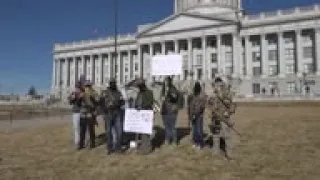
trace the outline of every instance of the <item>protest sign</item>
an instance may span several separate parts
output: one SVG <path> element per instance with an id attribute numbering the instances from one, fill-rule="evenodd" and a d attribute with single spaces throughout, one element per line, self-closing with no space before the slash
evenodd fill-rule
<path id="1" fill-rule="evenodd" d="M 182 74 L 182 56 L 177 54 L 173 54 L 169 55 L 157 55 L 151 58 L 151 75 L 156 76 L 178 75 L 180 75 Z"/>
<path id="2" fill-rule="evenodd" d="M 135 109 L 126 109 L 125 111 L 124 130 L 126 132 L 136 133 L 143 134 L 147 134 L 151 135 L 153 130 L 153 121 L 154 115 L 152 110 L 141 110 L 139 111 Z"/>

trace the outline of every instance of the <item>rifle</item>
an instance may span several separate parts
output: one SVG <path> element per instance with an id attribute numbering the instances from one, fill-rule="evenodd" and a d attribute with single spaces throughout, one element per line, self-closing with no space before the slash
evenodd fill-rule
<path id="1" fill-rule="evenodd" d="M 225 120 L 219 120 L 221 121 L 225 124 L 231 129 L 238 135 L 241 136 L 241 134 L 232 126 L 234 125 L 232 125 Z M 228 109 L 231 108 L 218 96 L 217 95 L 218 100 Z"/>

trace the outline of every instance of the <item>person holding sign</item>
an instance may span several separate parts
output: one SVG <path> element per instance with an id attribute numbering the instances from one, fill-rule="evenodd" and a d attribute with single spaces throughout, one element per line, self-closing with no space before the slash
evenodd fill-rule
<path id="1" fill-rule="evenodd" d="M 146 87 L 145 82 L 143 79 L 138 79 L 137 81 L 137 85 L 139 89 L 139 92 L 136 99 L 135 104 L 135 109 L 140 110 L 153 110 L 153 106 L 154 100 L 153 92 Z M 151 136 L 147 134 L 142 134 L 141 137 L 141 146 L 139 146 L 139 153 L 143 154 L 147 154 L 151 152 L 152 150 Z"/>
<path id="2" fill-rule="evenodd" d="M 107 146 L 108 154 L 110 154 L 115 151 L 119 153 L 121 153 L 122 131 L 122 127 L 121 114 L 122 116 L 121 108 L 124 104 L 124 100 L 122 95 L 120 91 L 119 91 L 117 87 L 116 81 L 115 79 L 111 79 L 109 83 L 109 85 L 108 89 L 102 92 L 102 95 L 100 99 L 100 103 L 103 111 L 104 112 L 105 128 L 106 133 L 107 137 Z M 116 137 L 113 137 L 112 129 L 113 130 L 115 131 L 115 135 Z"/>
<path id="3" fill-rule="evenodd" d="M 163 84 L 161 96 L 163 101 L 161 111 L 162 116 L 165 129 L 165 136 L 166 144 L 172 144 L 173 141 L 177 146 L 178 144 L 177 134 L 176 125 L 177 117 L 179 109 L 179 92 L 172 82 L 172 78 L 171 77 L 167 77 L 164 84 Z"/>

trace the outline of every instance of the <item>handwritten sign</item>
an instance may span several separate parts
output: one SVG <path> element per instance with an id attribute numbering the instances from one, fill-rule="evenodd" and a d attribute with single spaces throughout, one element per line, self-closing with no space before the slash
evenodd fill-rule
<path id="1" fill-rule="evenodd" d="M 169 55 L 157 55 L 151 58 L 151 72 L 153 76 L 158 76 L 177 75 L 181 75 L 182 73 L 182 56 L 178 54 L 173 54 Z"/>
<path id="2" fill-rule="evenodd" d="M 153 130 L 153 123 L 154 115 L 152 110 L 140 110 L 140 111 L 133 109 L 126 109 L 125 111 L 124 130 L 125 132 L 138 133 L 143 134 L 147 134 L 151 135 Z"/>

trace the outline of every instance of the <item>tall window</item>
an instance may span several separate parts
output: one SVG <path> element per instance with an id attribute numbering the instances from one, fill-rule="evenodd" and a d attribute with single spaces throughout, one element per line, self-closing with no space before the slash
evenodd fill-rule
<path id="1" fill-rule="evenodd" d="M 232 52 L 226 52 L 225 54 L 225 58 L 227 59 L 225 59 L 227 63 L 232 63 L 233 57 Z"/>
<path id="2" fill-rule="evenodd" d="M 216 68 L 212 68 L 211 71 L 211 78 L 214 79 L 215 78 L 217 73 L 218 73 L 218 69 Z"/>
<path id="3" fill-rule="evenodd" d="M 216 63 L 218 60 L 217 53 L 212 53 L 211 56 L 211 61 L 212 63 Z"/>
<path id="4" fill-rule="evenodd" d="M 136 72 L 138 71 L 139 67 L 138 63 L 136 62 L 134 67 Z"/>
<path id="5" fill-rule="evenodd" d="M 126 62 L 125 67 L 125 72 L 128 72 L 128 64 Z"/>
<path id="6" fill-rule="evenodd" d="M 196 62 L 197 64 L 195 65 L 201 66 L 202 64 L 202 55 L 200 54 L 199 53 L 196 57 Z"/>
<path id="7" fill-rule="evenodd" d="M 290 37 L 284 37 L 284 41 L 286 45 L 287 44 L 293 43 L 294 39 L 292 36 Z"/>
<path id="8" fill-rule="evenodd" d="M 232 75 L 233 71 L 233 68 L 231 67 L 226 67 L 225 70 L 227 75 Z"/>
<path id="9" fill-rule="evenodd" d="M 187 55 L 183 55 L 183 68 L 186 69 L 188 68 L 188 56 Z"/>
<path id="10" fill-rule="evenodd" d="M 304 66 L 304 72 L 309 73 L 313 73 L 314 71 L 314 65 L 311 63 L 305 63 Z"/>
<path id="11" fill-rule="evenodd" d="M 313 56 L 313 51 L 312 47 L 304 47 L 303 50 L 303 57 L 306 58 L 312 58 Z"/>
<path id="12" fill-rule="evenodd" d="M 285 49 L 285 59 L 288 60 L 293 60 L 295 56 L 295 50 L 292 48 L 289 48 Z"/>
<path id="13" fill-rule="evenodd" d="M 296 91 L 296 83 L 294 82 L 287 82 L 287 93 L 292 94 L 294 94 Z"/>
<path id="14" fill-rule="evenodd" d="M 252 90 L 253 94 L 260 94 L 260 84 L 258 83 L 253 83 L 252 86 Z"/>
<path id="15" fill-rule="evenodd" d="M 268 44 L 271 45 L 276 45 L 277 43 L 277 39 L 275 38 L 272 38 L 268 39 Z"/>
<path id="16" fill-rule="evenodd" d="M 277 50 L 269 50 L 268 53 L 268 57 L 269 61 L 276 61 L 278 58 L 278 54 Z"/>
<path id="17" fill-rule="evenodd" d="M 269 65 L 269 76 L 272 76 L 277 75 L 278 71 L 277 73 L 277 65 Z"/>
<path id="18" fill-rule="evenodd" d="M 188 70 L 184 70 L 184 80 L 187 80 L 188 74 Z"/>
<path id="19" fill-rule="evenodd" d="M 256 76 L 260 76 L 261 74 L 261 68 L 259 67 L 253 67 L 253 75 Z"/>
<path id="20" fill-rule="evenodd" d="M 261 53 L 259 52 L 253 52 L 252 55 L 252 60 L 255 62 L 259 62 L 261 59 Z"/>
<path id="21" fill-rule="evenodd" d="M 294 64 L 286 64 L 286 74 L 294 74 L 295 72 L 295 68 Z"/>

